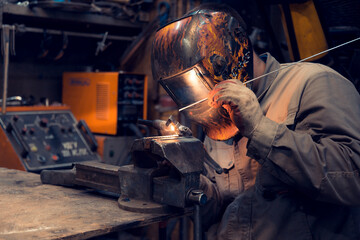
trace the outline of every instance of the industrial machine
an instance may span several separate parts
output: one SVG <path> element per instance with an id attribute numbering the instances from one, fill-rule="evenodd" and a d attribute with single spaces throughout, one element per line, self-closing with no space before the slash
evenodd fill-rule
<path id="1" fill-rule="evenodd" d="M 91 161 L 101 161 L 96 152 L 97 144 L 95 139 L 84 121 L 77 122 L 68 107 L 62 106 L 53 107 L 37 106 L 19 106 L 17 107 L 8 107 L 6 114 L 0 115 L 0 151 L 2 155 L 0 159 L 0 167 L 3 167 L 33 172 L 39 172 L 45 169 L 56 169 L 71 168 L 74 162 Z"/>
<path id="2" fill-rule="evenodd" d="M 135 135 L 128 126 L 134 126 L 138 118 L 146 119 L 147 115 L 147 79 L 146 75 L 129 73 L 111 72 L 65 72 L 63 75 L 63 93 L 62 100 L 64 104 L 68 105 L 75 116 L 78 120 L 82 119 L 86 121 L 89 127 L 93 133 L 111 135 Z"/>
<path id="3" fill-rule="evenodd" d="M 202 203 L 205 199 L 203 194 L 196 194 L 199 186 L 200 174 L 203 170 L 203 163 L 206 163 L 214 169 L 218 173 L 222 173 L 222 168 L 209 156 L 200 140 L 193 137 L 190 129 L 180 124 L 171 116 L 168 121 L 156 120 L 153 121 L 143 120 L 139 123 L 157 128 L 161 134 L 166 134 L 173 133 L 173 135 L 158 136 L 141 138 L 134 141 L 131 148 L 132 160 L 132 164 L 121 166 L 117 166 L 101 163 L 92 162 L 84 163 L 75 163 L 73 170 L 63 171 L 43 171 L 41 174 L 41 179 L 43 183 L 71 186 L 78 185 L 93 188 L 104 191 L 120 194 L 119 202 L 119 206 L 128 210 L 144 212 L 155 211 L 163 211 L 165 206 L 181 207 L 183 208 L 189 205 L 195 198 L 198 203 Z"/>

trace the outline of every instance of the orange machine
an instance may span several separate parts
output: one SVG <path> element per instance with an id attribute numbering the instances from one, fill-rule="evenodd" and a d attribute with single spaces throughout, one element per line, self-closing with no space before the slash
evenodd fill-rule
<path id="1" fill-rule="evenodd" d="M 119 130 L 123 123 L 135 122 L 139 118 L 146 119 L 147 111 L 147 79 L 146 75 L 135 74 L 131 73 L 107 72 L 65 72 L 63 75 L 63 91 L 62 99 L 64 104 L 68 105 L 75 116 L 78 120 L 82 119 L 85 120 L 92 132 L 101 134 L 120 135 Z"/>

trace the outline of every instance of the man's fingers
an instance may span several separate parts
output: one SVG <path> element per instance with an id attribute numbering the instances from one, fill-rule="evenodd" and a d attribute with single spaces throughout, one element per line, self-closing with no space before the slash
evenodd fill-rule
<path id="1" fill-rule="evenodd" d="M 208 97 L 209 101 L 209 105 L 214 108 L 218 108 L 226 104 L 231 106 L 232 109 L 236 105 L 234 101 L 236 99 L 242 98 L 241 97 L 242 93 L 246 87 L 238 80 L 236 79 L 230 79 L 221 82 L 216 85 L 215 86 L 209 93 Z"/>
<path id="2" fill-rule="evenodd" d="M 237 107 L 236 106 L 236 104 L 234 104 L 233 99 L 230 97 L 224 94 L 220 91 L 216 93 L 210 98 L 209 99 L 209 105 L 214 108 L 218 108 L 222 106 L 227 105 L 231 108 Z"/>

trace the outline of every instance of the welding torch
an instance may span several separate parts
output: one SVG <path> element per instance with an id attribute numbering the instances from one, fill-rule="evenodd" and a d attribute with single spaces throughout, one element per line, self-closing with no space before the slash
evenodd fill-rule
<path id="1" fill-rule="evenodd" d="M 140 124 L 152 127 L 156 129 L 160 132 L 161 135 L 172 135 L 176 134 L 180 136 L 184 136 L 191 137 L 192 135 L 192 131 L 187 127 L 180 124 L 173 116 L 174 115 L 170 115 L 169 119 L 167 121 L 161 120 L 148 120 L 138 119 L 138 124 Z M 207 152 L 205 148 L 204 149 L 205 155 L 204 162 L 210 166 L 212 168 L 219 174 L 220 174 L 224 171 L 223 170 L 216 161 L 212 159 L 210 155 Z"/>
<path id="2" fill-rule="evenodd" d="M 138 119 L 138 124 L 140 124 L 151 127 L 158 130 L 160 135 L 169 135 L 188 136 L 192 136 L 192 131 L 187 127 L 182 125 L 171 115 L 168 119 L 167 121 L 161 120 L 150 120 Z"/>

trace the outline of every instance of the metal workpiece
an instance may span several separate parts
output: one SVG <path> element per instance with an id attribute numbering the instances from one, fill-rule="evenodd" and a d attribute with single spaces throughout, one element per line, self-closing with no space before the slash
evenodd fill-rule
<path id="1" fill-rule="evenodd" d="M 144 125 L 150 127 L 151 127 L 157 130 L 159 135 L 165 136 L 168 135 L 175 135 L 176 133 L 174 128 L 171 127 L 173 126 L 168 126 L 166 125 L 166 121 L 162 120 L 150 120 L 138 119 L 137 124 Z"/>
<path id="2" fill-rule="evenodd" d="M 161 120 L 148 120 L 138 119 L 137 123 L 143 125 L 155 128 L 159 133 L 159 135 L 164 136 L 174 135 L 191 137 L 192 133 L 191 129 L 185 126 L 180 124 L 174 117 L 175 116 L 171 115 L 170 116 L 167 121 Z"/>
<path id="3" fill-rule="evenodd" d="M 192 136 L 192 132 L 191 129 L 185 126 L 180 124 L 175 118 L 173 115 L 170 115 L 170 116 L 166 122 L 166 126 L 171 126 L 175 129 L 176 133 L 180 136 L 185 136 L 190 137 Z"/>

